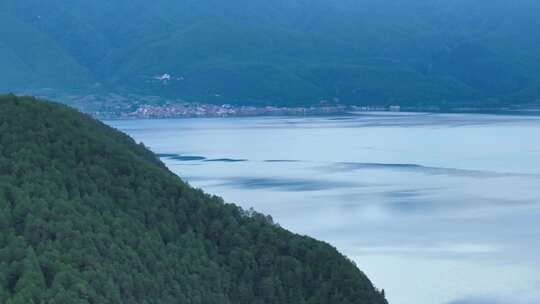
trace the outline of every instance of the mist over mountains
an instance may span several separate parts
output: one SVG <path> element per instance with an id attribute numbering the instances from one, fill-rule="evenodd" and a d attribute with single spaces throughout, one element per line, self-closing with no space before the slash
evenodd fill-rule
<path id="1" fill-rule="evenodd" d="M 464 0 L 450 1 L 428 0 L 309 0 L 238 0 L 234 1 L 212 0 L 197 1 L 87 0 L 74 1 L 58 0 L 3 0 L 0 4 L 0 91 L 25 92 L 44 91 L 84 94 L 104 92 L 171 98 L 214 103 L 294 105 L 318 104 L 323 99 L 343 104 L 460 105 L 470 106 L 524 104 L 537 102 L 540 98 L 540 22 L 536 16 L 540 9 L 540 2 L 531 0 L 511 1 Z"/>

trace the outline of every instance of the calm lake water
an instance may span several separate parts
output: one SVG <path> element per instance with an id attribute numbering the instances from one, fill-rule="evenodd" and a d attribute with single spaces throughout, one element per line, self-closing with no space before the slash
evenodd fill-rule
<path id="1" fill-rule="evenodd" d="M 127 133 L 161 155 L 169 168 L 191 184 L 239 205 L 269 214 L 283 227 L 327 241 L 356 262 L 378 288 L 384 288 L 391 304 L 540 304 L 540 132 L 540 117 L 459 114 L 371 113 L 337 117 L 288 117 L 111 121 L 107 123 Z"/>

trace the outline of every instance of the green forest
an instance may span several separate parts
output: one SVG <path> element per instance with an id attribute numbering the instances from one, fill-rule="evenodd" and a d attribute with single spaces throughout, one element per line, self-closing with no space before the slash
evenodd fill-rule
<path id="1" fill-rule="evenodd" d="M 103 93 L 134 94 L 200 102 L 286 106 L 318 104 L 320 100 L 336 101 L 341 104 L 431 106 L 500 106 L 540 103 L 540 18 L 540 0 L 504 0 L 321 0 L 78 0 L 1 0 L 0 5 L 0 91 L 22 93 L 38 91 L 41 96 Z"/>
<path id="2" fill-rule="evenodd" d="M 280 227 L 268 216 L 245 210 L 191 187 L 167 169 L 151 151 L 122 133 L 65 106 L 32 98 L 7 95 L 0 98 L 0 303 L 13 304 L 183 303 L 206 304 L 387 304 L 383 290 L 377 290 L 355 264 L 326 243 L 292 233 Z"/>

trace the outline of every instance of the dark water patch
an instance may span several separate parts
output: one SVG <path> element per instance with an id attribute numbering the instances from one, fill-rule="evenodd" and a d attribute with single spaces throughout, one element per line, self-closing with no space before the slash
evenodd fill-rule
<path id="1" fill-rule="evenodd" d="M 173 154 L 166 153 L 164 154 L 156 154 L 161 158 L 166 158 L 179 161 L 199 161 L 206 160 L 206 157 L 200 156 L 185 155 Z"/>
<path id="2" fill-rule="evenodd" d="M 178 156 L 178 154 L 161 153 L 160 153 L 156 154 L 158 157 L 163 158 L 168 158 Z"/>
<path id="3" fill-rule="evenodd" d="M 403 169 L 401 168 L 409 169 L 413 169 L 426 168 L 422 166 L 417 164 L 409 164 L 403 163 L 405 164 L 393 163 L 340 163 L 349 166 L 350 166 L 361 169 L 362 168 L 394 168 Z"/>
<path id="4" fill-rule="evenodd" d="M 330 189 L 354 187 L 354 184 L 345 182 L 332 182 L 320 180 L 284 178 L 270 178 L 248 177 L 236 177 L 228 179 L 228 180 L 220 185 L 221 186 L 233 187 L 252 190 L 261 189 L 273 189 L 285 191 L 292 191 L 296 192 L 311 191 L 330 190 Z"/>
<path id="5" fill-rule="evenodd" d="M 399 190 L 389 191 L 384 193 L 384 196 L 391 198 L 400 198 L 398 199 L 411 198 L 418 197 L 422 195 L 421 191 L 416 189 L 411 189 L 409 190 Z"/>
<path id="6" fill-rule="evenodd" d="M 238 162 L 246 162 L 249 160 L 245 159 L 241 159 L 223 158 L 219 158 L 217 159 L 206 159 L 205 162 L 233 162 L 231 163 Z"/>
<path id="7" fill-rule="evenodd" d="M 414 199 L 405 199 L 401 200 L 392 200 L 391 202 L 385 203 L 385 207 L 391 211 L 396 212 L 403 215 L 415 215 L 429 213 L 435 211 L 435 205 L 431 202 L 426 200 Z"/>
<path id="8" fill-rule="evenodd" d="M 177 156 L 173 157 L 170 157 L 170 159 L 181 161 L 201 161 L 206 159 L 205 157 L 199 156 Z"/>
<path id="9" fill-rule="evenodd" d="M 343 116 L 339 117 L 335 117 L 327 118 L 328 121 L 349 121 L 354 120 L 357 118 L 354 116 Z"/>
<path id="10" fill-rule="evenodd" d="M 429 175 L 441 175 L 461 177 L 482 178 L 518 177 L 535 178 L 540 178 L 540 174 L 517 173 L 495 172 L 491 171 L 473 170 L 453 168 L 433 167 L 416 164 L 401 163 L 367 163 L 343 162 L 342 163 L 338 163 L 326 168 L 331 171 L 351 171 L 367 169 L 382 169 L 406 172 L 414 172 Z"/>

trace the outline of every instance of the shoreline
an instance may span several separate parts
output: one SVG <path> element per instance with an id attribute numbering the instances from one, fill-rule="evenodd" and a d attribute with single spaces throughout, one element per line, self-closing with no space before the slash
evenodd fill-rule
<path id="1" fill-rule="evenodd" d="M 260 111 L 248 113 L 243 112 L 229 113 L 217 113 L 213 112 L 205 113 L 152 113 L 122 112 L 84 112 L 95 118 L 102 120 L 127 120 L 146 119 L 150 120 L 169 119 L 217 118 L 243 118 L 266 117 L 323 117 L 331 116 L 342 117 L 356 115 L 381 113 L 396 114 L 402 113 L 449 114 L 467 114 L 490 115 L 529 116 L 540 116 L 540 108 L 534 108 L 528 107 L 511 109 L 509 108 L 466 108 L 438 109 L 422 107 L 406 107 L 399 110 L 393 110 L 386 108 L 380 108 L 360 109 L 356 106 L 350 107 L 342 107 L 334 109 L 313 107 L 307 108 L 288 108 L 285 110 L 281 108 L 275 111 Z"/>

